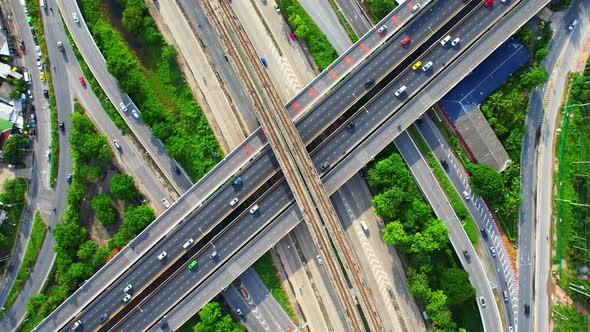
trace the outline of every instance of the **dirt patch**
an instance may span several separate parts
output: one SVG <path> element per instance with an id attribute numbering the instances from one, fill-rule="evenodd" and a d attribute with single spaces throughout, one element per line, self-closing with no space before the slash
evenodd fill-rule
<path id="1" fill-rule="evenodd" d="M 4 183 L 4 181 L 13 179 L 16 177 L 14 172 L 8 168 L 7 167 L 4 167 L 0 168 L 0 184 Z"/>
<path id="2" fill-rule="evenodd" d="M 96 217 L 91 205 L 91 200 L 96 196 L 103 193 L 110 193 L 110 181 L 113 176 L 122 173 L 117 164 L 110 164 L 107 168 L 106 173 L 102 178 L 95 183 L 88 184 L 86 194 L 81 203 L 80 210 L 80 225 L 88 230 L 90 239 L 95 242 L 98 246 L 102 246 L 106 244 L 111 237 L 117 232 L 122 222 L 123 213 L 127 205 L 126 203 L 113 197 L 114 205 L 116 212 L 116 223 L 105 227 Z"/>

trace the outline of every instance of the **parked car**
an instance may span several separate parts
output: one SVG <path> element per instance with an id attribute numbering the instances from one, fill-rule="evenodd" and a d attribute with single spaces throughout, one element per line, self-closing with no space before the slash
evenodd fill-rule
<path id="1" fill-rule="evenodd" d="M 166 199 L 168 198 L 162 198 L 161 200 L 165 207 L 168 208 L 170 207 L 170 202 Z"/>

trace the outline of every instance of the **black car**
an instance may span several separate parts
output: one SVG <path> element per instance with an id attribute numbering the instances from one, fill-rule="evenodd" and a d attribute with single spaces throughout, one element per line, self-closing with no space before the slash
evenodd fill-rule
<path id="1" fill-rule="evenodd" d="M 442 166 L 443 166 L 444 169 L 448 169 L 448 164 L 444 158 L 443 157 L 440 161 Z"/>
<path id="2" fill-rule="evenodd" d="M 530 311 L 530 306 L 528 304 L 524 304 L 524 313 L 527 315 L 529 315 Z"/>
<path id="3" fill-rule="evenodd" d="M 174 172 L 178 175 L 180 175 L 181 174 L 180 169 L 178 166 L 174 166 Z"/>
<path id="4" fill-rule="evenodd" d="M 373 79 L 369 79 L 365 84 L 365 89 L 367 89 L 371 87 L 375 82 L 375 80 Z"/>
<path id="5" fill-rule="evenodd" d="M 346 129 L 350 132 L 352 132 L 354 130 L 355 124 L 354 122 L 350 122 L 346 127 Z"/>
<path id="6" fill-rule="evenodd" d="M 481 228 L 480 231 L 484 240 L 487 240 L 488 239 L 488 235 L 485 229 Z"/>
<path id="7" fill-rule="evenodd" d="M 100 317 L 100 323 L 104 322 L 108 317 L 108 315 L 109 314 L 105 313 Z"/>
<path id="8" fill-rule="evenodd" d="M 467 250 L 465 250 L 464 249 L 463 254 L 466 259 L 467 263 L 471 263 L 471 258 Z"/>
<path id="9" fill-rule="evenodd" d="M 65 126 L 63 121 L 60 121 L 59 123 L 59 127 L 60 131 L 64 132 L 65 130 Z"/>
<path id="10" fill-rule="evenodd" d="M 70 184 L 72 183 L 72 175 L 70 172 L 67 177 L 67 183 Z"/>
<path id="11" fill-rule="evenodd" d="M 422 116 L 420 117 L 416 120 L 416 123 L 419 125 L 417 126 L 423 127 L 424 125 L 423 117 Z"/>
<path id="12" fill-rule="evenodd" d="M 327 162 L 324 162 L 321 166 L 320 168 L 322 172 L 323 171 L 327 170 L 330 166 L 331 165 Z"/>
<path id="13" fill-rule="evenodd" d="M 46 89 L 44 89 L 43 92 L 43 94 L 45 98 L 49 98 L 48 90 Z"/>

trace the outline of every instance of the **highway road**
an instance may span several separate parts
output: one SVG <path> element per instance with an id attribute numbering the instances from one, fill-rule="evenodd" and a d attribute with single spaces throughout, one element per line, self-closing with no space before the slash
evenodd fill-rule
<path id="1" fill-rule="evenodd" d="M 469 278 L 472 285 L 476 290 L 476 299 L 485 330 L 492 331 L 502 331 L 502 322 L 498 308 L 495 304 L 494 295 L 478 256 L 463 228 L 461 221 L 454 212 L 444 192 L 418 149 L 407 132 L 402 132 L 394 142 L 400 154 L 406 162 L 416 182 L 438 218 L 442 220 L 444 224 L 448 229 L 452 245 L 463 267 L 469 274 Z M 468 262 L 461 252 L 466 250 L 471 257 L 471 262 Z M 480 296 L 491 305 L 484 307 L 480 304 Z"/>
<path id="2" fill-rule="evenodd" d="M 548 49 L 548 55 L 541 64 L 550 71 L 549 81 L 543 86 L 534 89 L 529 102 L 529 112 L 526 120 L 527 132 L 525 136 L 521 157 L 522 169 L 521 190 L 524 198 L 521 207 L 519 239 L 520 291 L 521 303 L 530 303 L 532 316 L 521 319 L 518 331 L 536 331 L 543 332 L 551 330 L 550 311 L 552 294 L 550 293 L 552 262 L 552 243 L 556 243 L 551 230 L 553 218 L 553 197 L 554 189 L 553 176 L 555 169 L 554 149 L 556 145 L 555 136 L 559 111 L 563 100 L 569 72 L 583 70 L 588 57 L 581 56 L 587 51 L 590 33 L 588 18 L 590 14 L 590 1 L 573 1 L 572 5 L 565 13 L 553 14 L 551 26 L 555 33 Z M 580 21 L 573 31 L 568 31 L 567 26 L 576 18 Z M 524 315 L 522 306 L 518 309 Z"/>
<path id="3" fill-rule="evenodd" d="M 182 217 L 190 212 L 193 206 L 198 206 L 216 187 L 215 183 L 223 183 L 246 163 L 248 158 L 262 150 L 266 143 L 263 135 L 259 131 L 254 134 L 240 147 L 236 149 L 209 173 L 175 204 L 176 208 L 170 209 L 153 223 L 117 256 L 113 259 L 87 283 L 73 295 L 64 305 L 57 309 L 56 313 L 65 318 L 73 314 L 79 305 L 92 298 L 91 294 L 96 294 L 105 289 L 105 282 L 116 276 L 121 275 L 132 262 L 171 230 Z M 347 61 L 360 59 L 366 55 L 365 50 L 374 49 L 384 41 L 374 33 L 364 36 L 361 42 L 363 47 L 351 48 L 346 56 L 338 60 L 332 67 L 332 72 L 346 74 L 352 69 Z M 334 79 L 331 75 L 323 74 L 310 83 L 312 91 L 323 91 L 333 84 Z M 311 101 L 308 95 L 301 99 L 294 98 L 295 102 L 303 103 Z M 363 86 L 366 81 L 366 77 L 361 77 L 354 85 Z M 406 14 L 405 18 L 399 18 L 403 21 L 407 20 L 410 15 Z M 342 96 L 338 95 L 330 98 L 338 99 Z M 341 95 L 350 95 L 345 90 Z M 325 119 L 320 115 L 315 118 Z M 325 80 L 331 82 L 327 84 L 322 81 Z M 382 57 L 375 57 L 376 60 Z M 314 84 L 318 84 L 314 89 Z M 306 91 L 311 91 L 309 87 Z"/>
<path id="4" fill-rule="evenodd" d="M 345 142 L 349 140 L 347 138 L 338 140 L 339 139 L 332 138 L 329 145 L 327 145 L 321 149 L 318 153 L 324 150 L 328 150 L 336 152 L 342 151 L 343 147 L 351 146 L 351 144 Z M 377 118 L 381 119 L 385 117 L 381 114 L 379 114 L 380 110 L 375 110 L 369 107 L 365 109 L 369 112 L 360 112 L 361 115 L 370 114 L 374 122 Z M 345 129 L 344 132 L 350 137 L 359 132 L 363 132 L 362 128 L 357 124 L 354 132 L 355 133 L 348 133 Z M 374 124 L 369 121 L 363 120 L 361 121 L 357 121 L 357 123 L 362 124 L 367 124 L 367 126 L 371 126 Z M 441 48 L 443 54 L 437 57 L 442 61 L 445 59 L 444 53 L 448 50 Z M 317 165 L 318 162 L 316 156 L 313 157 Z M 399 103 L 398 99 L 395 99 L 394 103 Z M 446 55 L 446 57 L 451 57 L 451 55 Z M 391 109 L 386 106 L 385 109 Z M 374 102 L 379 105 L 378 101 Z M 415 73 L 410 72 L 411 75 Z M 383 110 L 384 113 L 388 111 Z M 180 240 L 176 242 L 181 243 Z M 337 145 L 340 148 L 336 148 Z"/>
<path id="5" fill-rule="evenodd" d="M 488 17 L 487 15 L 486 17 Z"/>
<path id="6" fill-rule="evenodd" d="M 446 172 L 447 176 L 453 185 L 457 193 L 462 197 L 462 191 L 470 192 L 470 200 L 464 202 L 478 229 L 485 229 L 489 237 L 488 241 L 479 235 L 478 256 L 482 259 L 489 282 L 496 291 L 497 299 L 503 309 L 503 314 L 508 326 L 514 326 L 513 320 L 518 311 L 518 295 L 514 277 L 514 272 L 505 248 L 501 245 L 498 230 L 489 211 L 481 201 L 472 191 L 469 185 L 467 173 L 438 129 L 428 115 L 423 117 L 423 125 L 418 127 L 420 133 L 438 160 L 444 159 L 448 165 Z M 501 293 L 503 289 L 507 290 L 509 295 L 509 301 L 504 303 Z M 493 258 L 489 249 L 493 244 L 498 256 Z M 491 270 L 486 269 L 490 266 Z"/>
<path id="7" fill-rule="evenodd" d="M 162 173 L 172 186 L 179 194 L 183 194 L 192 186 L 192 182 L 182 170 L 179 176 L 173 170 L 178 164 L 170 158 L 159 140 L 154 139 L 150 129 L 140 121 L 142 119 L 136 119 L 131 115 L 133 108 L 141 114 L 133 102 L 128 96 L 121 93 L 116 79 L 108 72 L 105 60 L 95 43 L 87 27 L 76 2 L 70 1 L 57 0 L 58 7 L 63 16 L 63 21 L 68 27 L 69 32 L 97 81 L 101 87 L 132 131 L 135 136 L 140 142 L 142 146 L 148 153 L 158 167 L 158 171 Z M 122 101 L 127 107 L 127 112 L 123 112 L 119 105 Z M 74 22 L 72 16 L 74 12 L 78 14 L 79 23 Z M 48 47 L 52 47 L 50 43 Z"/>
<path id="8" fill-rule="evenodd" d="M 386 61 L 391 62 L 393 57 L 392 54 L 388 54 L 385 52 L 397 53 L 399 57 L 405 53 L 405 51 L 401 50 L 397 47 L 391 47 L 384 49 L 384 56 L 379 57 L 375 57 L 371 60 L 384 59 Z M 307 133 L 309 135 L 302 134 L 302 138 L 306 140 L 310 139 L 307 137 L 318 130 L 318 125 L 319 121 L 315 121 L 311 126 L 306 126 L 307 130 L 303 131 L 303 133 Z M 325 110 L 321 110 L 318 114 L 322 114 L 324 117 L 331 112 L 339 111 L 336 109 L 334 109 L 334 105 L 323 103 L 320 107 L 328 108 Z M 247 191 L 251 183 L 249 179 L 250 176 L 244 174 L 241 176 L 244 181 L 245 185 L 244 191 Z M 224 194 L 226 198 L 222 199 L 221 198 L 222 204 L 227 204 L 232 199 L 231 195 Z M 199 212 L 202 219 L 202 215 L 206 215 L 210 218 L 216 214 L 210 213 L 205 209 Z M 147 266 L 139 272 L 137 272 L 141 274 L 141 277 L 146 277 L 150 275 L 144 270 L 149 266 Z M 306 122 L 310 121 L 311 115 L 303 118 L 301 122 L 304 126 Z M 169 241 L 179 243 L 184 242 L 181 240 L 175 240 L 170 237 L 166 240 Z M 372 117 L 374 121 L 381 118 L 377 113 L 372 113 L 376 115 Z M 259 175 L 262 172 L 256 168 L 252 168 L 252 171 Z M 336 142 L 335 144 L 341 147 L 348 145 L 343 143 L 345 142 Z M 151 255 L 155 256 L 160 252 L 153 250 Z M 268 161 L 263 160 L 266 167 L 272 164 L 268 162 Z M 206 230 L 209 226 L 209 225 L 205 224 L 201 227 Z M 121 283 L 125 283 L 127 279 L 124 278 L 118 282 Z M 231 188 L 226 187 L 225 190 L 220 191 L 220 193 L 229 189 L 231 193 Z M 214 210 L 216 209 L 218 205 L 212 205 Z M 362 81 L 366 81 L 368 78 L 361 78 Z M 258 181 L 261 177 L 253 177 Z M 149 268 L 154 269 L 154 265 L 150 265 Z M 359 129 L 354 132 L 358 132 L 357 133 L 361 131 L 360 126 Z M 213 218 L 212 220 L 217 220 L 217 218 Z M 186 223 L 191 225 L 194 223 Z M 157 267 L 156 270 L 152 272 L 157 272 Z M 422 32 L 425 34 L 428 32 Z M 367 124 L 368 127 L 371 124 Z M 318 164 L 317 160 L 315 164 Z M 345 136 L 345 141 L 347 140 Z M 118 299 L 115 301 L 118 302 Z M 112 300 L 108 300 L 109 302 Z"/>
<path id="9" fill-rule="evenodd" d="M 343 14 L 357 35 L 361 36 L 373 28 L 372 24 L 356 0 L 335 0 L 336 4 L 337 4 L 339 9 Z"/>

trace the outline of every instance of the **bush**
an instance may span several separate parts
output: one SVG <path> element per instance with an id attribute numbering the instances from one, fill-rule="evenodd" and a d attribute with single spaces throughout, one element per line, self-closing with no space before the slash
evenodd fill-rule
<path id="1" fill-rule="evenodd" d="M 113 207 L 113 202 L 111 197 L 107 194 L 101 194 L 94 197 L 91 202 L 91 205 L 99 221 L 105 226 L 111 225 L 115 223 L 115 211 Z"/>
<path id="2" fill-rule="evenodd" d="M 118 198 L 122 200 L 130 200 L 137 197 L 139 194 L 132 176 L 125 174 L 116 174 L 111 179 L 111 192 Z"/>
<path id="3" fill-rule="evenodd" d="M 367 0 L 366 2 L 370 13 L 373 18 L 377 21 L 381 20 L 394 9 L 397 7 L 397 3 L 393 0 Z"/>

